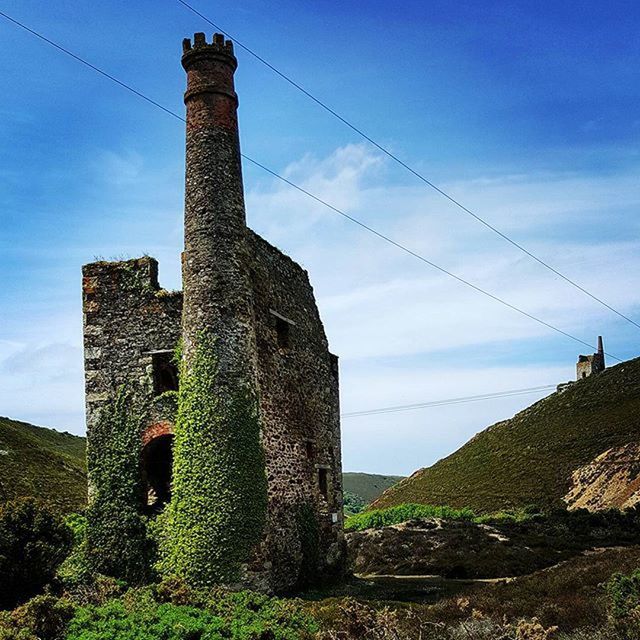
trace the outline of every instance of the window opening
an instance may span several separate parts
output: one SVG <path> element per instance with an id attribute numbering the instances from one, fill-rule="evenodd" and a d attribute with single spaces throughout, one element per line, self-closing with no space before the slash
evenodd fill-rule
<path id="1" fill-rule="evenodd" d="M 315 458 L 314 444 L 312 440 L 306 440 L 305 443 L 305 447 L 307 459 L 312 460 Z"/>
<path id="2" fill-rule="evenodd" d="M 173 460 L 172 449 L 174 436 L 170 434 L 155 437 L 143 448 L 142 457 L 143 476 L 146 483 L 146 507 L 149 512 L 159 512 L 171 499 L 171 489 Z"/>
<path id="3" fill-rule="evenodd" d="M 328 502 L 328 469 L 318 469 L 318 483 L 320 492 L 324 499 Z"/>
<path id="4" fill-rule="evenodd" d="M 278 346 L 281 348 L 288 348 L 290 343 L 290 326 L 288 322 L 280 318 L 276 318 L 276 329 Z"/>
<path id="5" fill-rule="evenodd" d="M 168 351 L 166 352 L 155 353 L 152 355 L 153 369 L 154 391 L 155 395 L 159 395 L 168 391 L 177 391 L 179 384 L 177 367 L 173 360 L 173 352 Z"/>

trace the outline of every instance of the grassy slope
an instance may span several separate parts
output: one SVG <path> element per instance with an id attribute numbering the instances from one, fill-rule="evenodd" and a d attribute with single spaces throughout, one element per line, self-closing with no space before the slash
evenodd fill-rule
<path id="1" fill-rule="evenodd" d="M 349 472 L 343 473 L 343 489 L 360 497 L 367 503 L 371 502 L 378 497 L 387 489 L 402 479 L 402 476 L 389 476 L 363 473 Z"/>
<path id="2" fill-rule="evenodd" d="M 85 438 L 0 417 L 0 451 L 5 452 L 0 454 L 0 501 L 26 496 L 36 497 L 45 501 L 57 510 L 69 511 L 84 507 L 86 497 Z"/>
<path id="3" fill-rule="evenodd" d="M 640 358 L 613 367 L 598 375 L 579 381 L 560 394 L 556 393 L 536 403 L 513 418 L 496 424 L 479 433 L 459 450 L 430 467 L 418 471 L 409 478 L 388 490 L 373 504 L 376 509 L 408 502 L 446 504 L 455 507 L 469 507 L 478 511 L 491 511 L 534 503 L 542 506 L 559 503 L 568 490 L 571 472 L 577 467 L 583 465 L 608 448 L 640 440 Z"/>

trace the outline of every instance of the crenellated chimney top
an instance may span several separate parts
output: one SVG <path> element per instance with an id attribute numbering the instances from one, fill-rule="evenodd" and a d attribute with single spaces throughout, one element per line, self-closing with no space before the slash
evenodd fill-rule
<path id="1" fill-rule="evenodd" d="M 185 62 L 188 64 L 195 58 L 203 56 L 223 56 L 231 58 L 236 63 L 234 52 L 233 41 L 225 39 L 224 35 L 217 33 L 213 34 L 211 43 L 207 43 L 205 33 L 194 33 L 193 44 L 190 38 L 185 38 L 182 43 L 183 53 L 182 63 L 186 70 Z"/>

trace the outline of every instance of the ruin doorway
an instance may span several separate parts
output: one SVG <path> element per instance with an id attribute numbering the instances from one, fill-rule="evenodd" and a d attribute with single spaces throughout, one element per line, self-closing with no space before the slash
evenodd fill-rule
<path id="1" fill-rule="evenodd" d="M 145 506 L 148 513 L 160 512 L 171 499 L 171 489 L 173 458 L 172 451 L 174 435 L 169 433 L 152 438 L 142 449 L 142 462 L 143 478 L 145 482 Z"/>

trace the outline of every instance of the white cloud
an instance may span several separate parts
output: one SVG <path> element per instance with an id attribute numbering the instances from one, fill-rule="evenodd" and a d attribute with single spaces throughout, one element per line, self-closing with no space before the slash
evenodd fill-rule
<path id="1" fill-rule="evenodd" d="M 561 382 L 572 376 L 576 353 L 587 350 L 448 278 L 274 179 L 248 189 L 247 198 L 250 226 L 308 268 L 332 348 L 341 357 L 343 412 Z M 625 325 L 613 315 L 542 268 L 424 186 L 391 181 L 388 162 L 362 145 L 349 145 L 322 159 L 309 154 L 282 171 L 289 179 L 437 263 L 535 315 L 591 342 L 600 332 L 617 347 L 625 346 Z M 443 185 L 448 191 L 564 272 L 631 316 L 640 310 L 640 296 L 636 284 L 640 255 L 635 212 L 640 202 L 637 172 L 595 177 L 572 174 L 524 174 L 511 171 Z M 84 420 L 79 295 L 69 309 L 69 287 L 80 287 L 77 280 L 64 282 L 68 294 L 52 309 L 55 291 L 45 299 L 35 298 L 26 321 L 20 314 L 3 328 L 0 343 L 0 413 L 80 432 Z M 529 404 L 536 395 L 344 420 L 343 432 L 345 469 L 407 473 L 450 452 L 477 431 Z M 159 260 L 165 284 L 178 285 L 180 244 L 179 195 L 172 179 L 153 180 L 135 153 L 104 156 L 105 175 L 118 187 L 134 179 L 139 188 L 131 204 L 120 192 L 117 215 L 120 244 L 111 247 L 111 238 L 99 236 L 93 253 L 139 252 L 141 241 Z M 612 226 L 630 233 L 609 235 Z M 155 236 L 148 229 L 162 228 Z"/>

